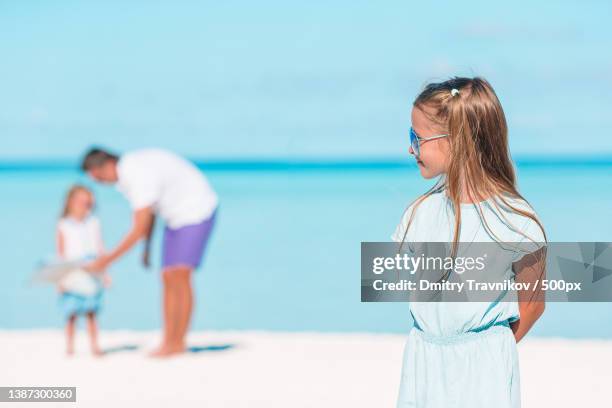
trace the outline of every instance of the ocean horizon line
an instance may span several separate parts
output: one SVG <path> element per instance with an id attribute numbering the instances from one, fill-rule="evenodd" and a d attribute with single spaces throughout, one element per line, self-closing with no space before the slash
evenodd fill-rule
<path id="1" fill-rule="evenodd" d="M 384 170 L 408 168 L 416 168 L 416 163 L 409 157 L 354 157 L 350 158 L 332 157 L 234 158 L 190 158 L 198 168 L 208 171 L 290 171 L 335 170 L 339 171 L 354 170 Z M 585 155 L 581 156 L 557 155 L 546 156 L 528 155 L 515 157 L 513 161 L 518 168 L 533 167 L 607 167 L 612 166 L 612 154 L 608 155 Z M 71 159 L 28 159 L 6 160 L 0 159 L 0 172 L 40 172 L 55 171 L 59 172 L 79 170 L 79 162 Z"/>

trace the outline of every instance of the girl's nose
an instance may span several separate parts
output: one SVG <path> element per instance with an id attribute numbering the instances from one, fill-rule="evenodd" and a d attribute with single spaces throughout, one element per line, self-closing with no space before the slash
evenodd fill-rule
<path id="1" fill-rule="evenodd" d="M 409 152 L 411 155 L 415 155 L 415 153 L 411 145 L 409 148 Z"/>

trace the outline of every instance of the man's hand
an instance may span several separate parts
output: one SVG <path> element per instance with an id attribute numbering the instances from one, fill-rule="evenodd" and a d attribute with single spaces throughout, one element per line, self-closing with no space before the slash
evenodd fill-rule
<path id="1" fill-rule="evenodd" d="M 84 268 L 87 271 L 91 273 L 99 273 L 104 271 L 109 266 L 112 261 L 111 257 L 108 255 L 101 255 L 90 263 L 85 265 Z"/>
<path id="2" fill-rule="evenodd" d="M 145 248 L 142 255 L 142 264 L 144 267 L 148 269 L 150 266 L 150 252 L 148 248 Z"/>
<path id="3" fill-rule="evenodd" d="M 142 263 L 144 267 L 148 269 L 150 266 L 150 256 L 151 242 L 156 218 L 155 214 L 151 211 L 141 217 L 145 218 L 148 214 L 148 220 L 144 218 L 143 223 L 145 224 L 144 247 L 142 258 Z"/>
<path id="4" fill-rule="evenodd" d="M 111 277 L 108 273 L 104 273 L 102 276 L 102 281 L 103 287 L 107 289 L 111 287 L 112 283 L 112 279 Z"/>
<path id="5" fill-rule="evenodd" d="M 106 254 L 102 255 L 83 268 L 92 273 L 101 272 L 107 268 L 110 264 L 121 257 L 141 239 L 146 235 L 151 225 L 153 213 L 151 207 L 147 207 L 134 211 L 133 216 L 134 222 L 131 230 L 126 235 L 116 248 Z"/>

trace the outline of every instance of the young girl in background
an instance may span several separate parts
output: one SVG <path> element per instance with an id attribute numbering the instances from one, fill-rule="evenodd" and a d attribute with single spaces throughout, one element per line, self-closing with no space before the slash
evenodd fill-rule
<path id="1" fill-rule="evenodd" d="M 535 242 L 533 254 L 542 254 L 546 240 L 543 228 L 534 211 L 518 191 L 508 148 L 506 118 L 492 86 L 482 78 L 454 78 L 446 82 L 428 84 L 413 104 L 410 153 L 415 156 L 421 175 L 427 179 L 441 176 L 436 185 L 409 206 L 392 237 L 395 242 L 447 242 L 456 247 L 459 242 Z M 519 370 L 516 344 L 528 331 L 543 312 L 544 304 L 541 298 L 530 302 L 519 293 L 519 301 L 465 302 L 411 302 L 409 306 L 414 323 L 405 347 L 398 407 L 511 408 L 520 407 Z M 508 264 L 502 263 L 501 268 L 516 280 L 533 279 L 533 271 L 543 271 L 543 256 L 537 257 L 538 262 L 526 261 L 525 253 L 512 252 Z"/>
<path id="2" fill-rule="evenodd" d="M 57 225 L 57 249 L 59 257 L 64 261 L 85 261 L 99 256 L 103 251 L 103 244 L 99 219 L 91 214 L 94 204 L 94 197 L 92 192 L 84 186 L 75 185 L 68 191 L 65 201 L 62 215 Z M 66 330 L 68 356 L 74 354 L 74 339 L 77 316 L 85 315 L 87 319 L 87 327 L 90 338 L 91 350 L 94 355 L 101 355 L 97 337 L 98 333 L 96 315 L 99 309 L 103 285 L 103 280 L 107 283 L 108 279 L 106 275 L 97 277 L 81 269 L 75 269 L 61 280 L 58 288 L 61 294 L 60 302 L 67 321 Z"/>

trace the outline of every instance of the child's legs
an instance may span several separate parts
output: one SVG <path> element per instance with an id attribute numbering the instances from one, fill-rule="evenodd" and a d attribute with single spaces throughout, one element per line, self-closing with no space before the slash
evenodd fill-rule
<path id="1" fill-rule="evenodd" d="M 96 319 L 96 314 L 93 312 L 88 312 L 87 315 L 87 323 L 88 331 L 90 338 L 91 349 L 94 354 L 100 354 L 101 352 L 98 345 L 98 331 Z"/>
<path id="2" fill-rule="evenodd" d="M 72 314 L 74 315 L 70 315 L 67 321 L 66 328 L 67 351 L 68 354 L 73 354 L 74 350 L 74 337 L 75 333 L 76 321 L 77 318 L 76 314 Z"/>

